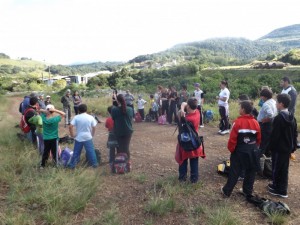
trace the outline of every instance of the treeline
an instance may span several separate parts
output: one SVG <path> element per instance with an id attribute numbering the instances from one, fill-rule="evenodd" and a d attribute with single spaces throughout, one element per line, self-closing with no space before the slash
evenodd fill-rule
<path id="1" fill-rule="evenodd" d="M 221 80 L 227 80 L 229 84 L 229 88 L 231 92 L 232 99 L 236 99 L 241 94 L 245 94 L 254 99 L 259 97 L 259 93 L 262 86 L 270 86 L 274 92 L 279 93 L 281 90 L 279 83 L 282 77 L 287 76 L 293 80 L 296 89 L 300 90 L 300 75 L 299 70 L 259 70 L 249 69 L 245 70 L 233 69 L 224 70 L 220 69 L 208 70 L 202 70 L 195 64 L 190 63 L 184 65 L 176 66 L 172 68 L 159 70 L 151 69 L 136 71 L 130 71 L 126 69 L 113 73 L 111 76 L 107 77 L 100 75 L 89 80 L 88 87 L 92 89 L 103 88 L 108 86 L 112 88 L 122 89 L 120 90 L 130 89 L 136 92 L 141 92 L 154 93 L 158 84 L 165 87 L 174 86 L 179 90 L 180 90 L 182 84 L 186 84 L 190 92 L 192 92 L 194 83 L 200 83 L 201 87 L 206 93 L 206 101 L 211 102 L 215 101 L 215 97 L 219 91 L 219 85 Z"/>

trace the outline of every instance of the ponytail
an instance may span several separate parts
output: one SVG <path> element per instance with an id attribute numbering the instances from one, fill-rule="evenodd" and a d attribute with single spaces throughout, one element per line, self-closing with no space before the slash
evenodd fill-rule
<path id="1" fill-rule="evenodd" d="M 117 100 L 121 105 L 121 110 L 123 114 L 126 114 L 126 105 L 125 100 L 122 94 L 118 94 L 120 95 L 117 95 Z"/>

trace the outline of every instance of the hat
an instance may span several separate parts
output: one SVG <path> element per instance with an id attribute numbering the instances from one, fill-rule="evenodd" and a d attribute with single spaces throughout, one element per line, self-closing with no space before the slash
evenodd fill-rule
<path id="1" fill-rule="evenodd" d="M 54 105 L 50 104 L 49 103 L 46 107 L 46 110 L 55 109 Z"/>
<path id="2" fill-rule="evenodd" d="M 39 96 L 44 96 L 44 94 L 42 93 L 40 93 Z"/>
<path id="3" fill-rule="evenodd" d="M 199 83 L 195 83 L 194 86 L 195 87 L 200 87 L 200 84 Z"/>
<path id="4" fill-rule="evenodd" d="M 138 95 L 138 98 L 142 98 L 142 95 Z"/>
<path id="5" fill-rule="evenodd" d="M 46 98 L 50 98 L 49 94 L 48 96 L 47 94 Z"/>
<path id="6" fill-rule="evenodd" d="M 71 91 L 72 90 L 68 89 L 67 88 L 66 93 L 71 93 Z"/>

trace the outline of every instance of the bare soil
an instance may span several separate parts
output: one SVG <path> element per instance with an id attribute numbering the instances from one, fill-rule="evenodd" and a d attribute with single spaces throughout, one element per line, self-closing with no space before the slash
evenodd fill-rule
<path id="1" fill-rule="evenodd" d="M 99 168 L 101 183 L 97 192 L 88 204 L 85 210 L 76 215 L 74 221 L 75 224 L 82 224 L 86 221 L 98 221 L 109 210 L 113 207 L 116 209 L 122 223 L 126 225 L 155 224 L 207 224 L 208 218 L 207 212 L 196 219 L 191 213 L 192 209 L 199 205 L 211 209 L 219 205 L 229 205 L 233 213 L 245 224 L 268 224 L 268 218 L 257 208 L 246 202 L 244 198 L 237 192 L 242 185 L 242 181 L 238 183 L 232 195 L 229 199 L 224 199 L 220 193 L 220 189 L 226 181 L 226 177 L 217 174 L 216 169 L 217 165 L 224 160 L 228 159 L 230 154 L 226 147 L 229 135 L 222 136 L 217 134 L 218 129 L 216 126 L 209 124 L 199 130 L 200 135 L 204 135 L 205 145 L 206 159 L 199 159 L 199 163 L 200 185 L 185 184 L 193 189 L 192 193 L 185 194 L 181 192 L 175 195 L 176 205 L 176 209 L 162 216 L 157 216 L 150 214 L 145 211 L 145 207 L 155 194 L 155 184 L 177 178 L 178 174 L 178 165 L 174 159 L 177 131 L 173 136 L 176 126 L 172 125 L 159 125 L 155 123 L 134 123 L 134 131 L 130 146 L 132 165 L 132 172 L 126 175 L 119 175 L 111 174 L 109 170 L 107 150 L 106 146 L 107 136 L 107 131 L 103 123 L 98 123 L 96 134 L 94 141 L 96 148 L 100 148 L 102 155 L 102 161 Z M 290 163 L 288 197 L 287 199 L 283 199 L 272 196 L 267 193 L 266 187 L 269 181 L 258 176 L 254 186 L 255 193 L 261 197 L 284 202 L 291 208 L 291 214 L 288 218 L 288 224 L 296 225 L 300 224 L 300 157 L 299 151 L 296 154 L 297 160 Z M 60 136 L 68 134 L 68 130 L 64 127 L 62 121 L 60 131 Z M 18 107 L 18 99 L 16 99 L 14 105 L 11 109 L 14 110 Z M 160 193 L 163 198 L 165 193 Z M 100 119 L 104 121 L 105 117 Z"/>

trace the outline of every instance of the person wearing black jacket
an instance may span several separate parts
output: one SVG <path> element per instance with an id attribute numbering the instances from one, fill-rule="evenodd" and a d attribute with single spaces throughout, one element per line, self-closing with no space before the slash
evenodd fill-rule
<path id="1" fill-rule="evenodd" d="M 297 123 L 292 113 L 288 111 L 288 108 L 292 98 L 287 94 L 279 94 L 277 97 L 277 101 L 276 105 L 279 112 L 277 116 L 273 119 L 273 128 L 271 134 L 269 145 L 269 149 L 272 155 L 272 183 L 268 185 L 269 193 L 276 196 L 287 198 L 288 180 L 288 175 L 290 156 L 296 149 L 297 145 Z"/>

